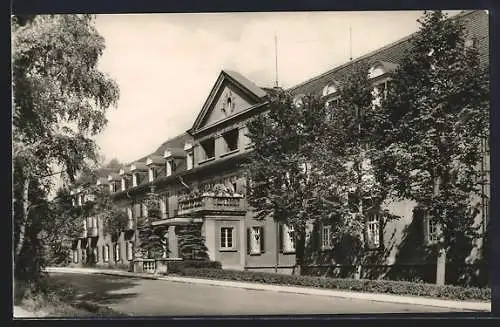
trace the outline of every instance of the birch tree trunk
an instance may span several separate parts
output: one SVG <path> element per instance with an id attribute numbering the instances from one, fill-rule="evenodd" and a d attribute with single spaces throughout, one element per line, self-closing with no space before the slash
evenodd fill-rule
<path id="1" fill-rule="evenodd" d="M 28 220 L 29 202 L 28 203 L 29 186 L 30 182 L 29 177 L 25 177 L 23 182 L 22 199 L 22 208 L 21 219 L 19 227 L 19 232 L 18 239 L 15 250 L 15 261 L 16 263 L 24 245 L 25 236 L 27 220 Z"/>

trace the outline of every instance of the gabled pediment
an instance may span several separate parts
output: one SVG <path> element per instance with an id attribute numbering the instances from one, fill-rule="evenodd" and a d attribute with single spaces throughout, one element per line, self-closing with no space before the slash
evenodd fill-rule
<path id="1" fill-rule="evenodd" d="M 191 134 L 204 127 L 210 126 L 248 109 L 263 102 L 268 93 L 243 76 L 236 72 L 222 70 L 217 80 L 204 104 L 191 129 Z"/>

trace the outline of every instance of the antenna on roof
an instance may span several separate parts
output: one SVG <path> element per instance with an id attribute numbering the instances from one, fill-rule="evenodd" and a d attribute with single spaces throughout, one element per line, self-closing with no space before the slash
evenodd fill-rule
<path id="1" fill-rule="evenodd" d="M 349 26 L 349 60 L 352 61 L 352 28 L 353 27 Z"/>
<path id="2" fill-rule="evenodd" d="M 279 87 L 278 78 L 278 62 L 277 45 L 277 37 L 276 33 L 274 38 L 275 44 L 275 87 L 277 88 Z"/>

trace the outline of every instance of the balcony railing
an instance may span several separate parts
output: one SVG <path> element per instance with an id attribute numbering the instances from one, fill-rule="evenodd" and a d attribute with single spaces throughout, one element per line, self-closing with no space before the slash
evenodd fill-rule
<path id="1" fill-rule="evenodd" d="M 241 212 L 245 211 L 244 204 L 244 200 L 242 197 L 228 196 L 221 196 L 203 195 L 196 198 L 181 200 L 179 202 L 178 215 L 188 215 L 196 213 L 213 211 L 214 212 L 223 212 L 232 213 Z"/>

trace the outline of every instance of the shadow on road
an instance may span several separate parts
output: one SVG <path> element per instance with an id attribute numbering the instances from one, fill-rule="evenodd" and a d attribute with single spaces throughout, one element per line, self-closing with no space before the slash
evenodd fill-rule
<path id="1" fill-rule="evenodd" d="M 48 278 L 50 283 L 57 287 L 65 300 L 72 301 L 78 300 L 81 301 L 90 301 L 101 304 L 110 304 L 117 303 L 125 299 L 136 297 L 140 294 L 136 292 L 127 292 L 127 290 L 132 288 L 138 284 L 136 279 L 127 278 L 116 276 L 100 275 L 97 279 L 95 275 L 71 274 L 51 273 Z"/>

